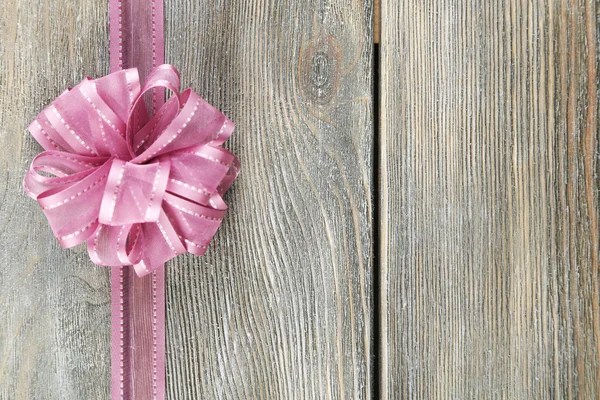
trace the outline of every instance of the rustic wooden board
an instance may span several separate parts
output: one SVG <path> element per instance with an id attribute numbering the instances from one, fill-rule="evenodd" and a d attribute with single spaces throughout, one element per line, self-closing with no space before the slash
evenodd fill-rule
<path id="1" fill-rule="evenodd" d="M 193 87 L 237 123 L 237 130 L 228 145 L 241 159 L 243 172 L 226 199 L 233 209 L 206 257 L 181 257 L 168 264 L 167 396 L 172 399 L 233 398 L 367 398 L 372 388 L 372 202 L 372 63 L 371 2 L 334 2 L 218 1 L 166 0 L 167 61 L 176 64 L 183 74 L 183 84 Z M 0 183 L 0 399 L 94 399 L 109 398 L 110 322 L 108 270 L 92 265 L 83 247 L 60 250 L 39 208 L 22 194 L 21 180 L 32 158 L 41 149 L 24 129 L 33 116 L 67 86 L 72 86 L 85 76 L 101 76 L 108 72 L 107 1 L 6 0 L 0 13 Z"/>
<path id="2" fill-rule="evenodd" d="M 168 268 L 168 387 L 172 398 L 281 399 L 327 398 L 368 398 L 371 389 L 372 317 L 372 204 L 370 200 L 372 189 L 372 42 L 370 1 L 317 1 L 283 2 L 275 0 L 232 0 L 208 1 L 168 0 L 166 6 L 167 61 L 181 67 L 184 85 L 194 86 L 208 101 L 223 110 L 238 126 L 227 145 L 241 160 L 243 171 L 226 198 L 232 209 L 215 239 L 216 248 L 203 257 L 181 257 Z"/>
<path id="3" fill-rule="evenodd" d="M 36 203 L 24 195 L 21 182 L 32 158 L 42 149 L 24 129 L 36 114 L 67 87 L 72 87 L 87 75 L 100 76 L 108 72 L 108 45 L 106 19 L 107 6 L 103 0 L 56 1 L 52 0 L 5 0 L 0 9 L 0 344 L 0 399 L 102 399 L 108 397 L 110 370 L 110 322 L 108 270 L 92 265 L 83 246 L 66 251 L 60 248 Z"/>
<path id="4" fill-rule="evenodd" d="M 382 0 L 381 79 L 381 253 L 380 385 L 383 399 L 408 398 L 598 398 L 600 394 L 599 237 L 598 91 L 599 4 L 592 1 L 503 1 L 482 3 L 476 0 L 419 2 Z"/>

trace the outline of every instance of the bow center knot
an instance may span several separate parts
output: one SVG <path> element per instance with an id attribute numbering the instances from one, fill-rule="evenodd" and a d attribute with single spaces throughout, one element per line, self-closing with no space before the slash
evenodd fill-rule
<path id="1" fill-rule="evenodd" d="M 170 169 L 170 161 L 168 157 L 160 157 L 147 164 L 138 164 L 114 158 L 108 162 L 112 163 L 108 176 L 101 203 L 99 215 L 99 222 L 106 225 L 117 226 L 158 221 L 169 177 Z"/>

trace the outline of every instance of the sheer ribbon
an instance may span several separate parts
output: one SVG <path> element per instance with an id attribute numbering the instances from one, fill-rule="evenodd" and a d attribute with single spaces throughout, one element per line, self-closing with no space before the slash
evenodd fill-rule
<path id="1" fill-rule="evenodd" d="M 96 264 L 111 267 L 112 359 L 112 380 L 111 391 L 113 399 L 165 399 L 165 305 L 164 262 L 184 252 L 203 255 L 220 224 L 227 208 L 222 196 L 239 173 L 239 163 L 235 156 L 221 146 L 233 132 L 234 124 L 191 89 L 180 92 L 179 72 L 170 65 L 156 65 L 164 60 L 163 17 L 162 0 L 110 0 L 111 74 L 99 79 L 87 78 L 73 88 L 65 91 L 39 114 L 29 126 L 30 132 L 45 150 L 34 159 L 24 181 L 24 189 L 29 196 L 37 200 L 61 246 L 67 248 L 86 242 L 90 258 Z M 172 92 L 170 98 L 164 103 L 164 91 Z M 147 76 L 142 86 L 140 75 Z"/>

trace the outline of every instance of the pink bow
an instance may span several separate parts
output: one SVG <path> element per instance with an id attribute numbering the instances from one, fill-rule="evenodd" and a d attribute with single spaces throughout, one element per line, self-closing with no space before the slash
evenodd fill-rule
<path id="1" fill-rule="evenodd" d="M 90 259 L 98 265 L 113 266 L 133 265 L 137 274 L 143 276 L 157 269 L 170 259 L 185 252 L 202 255 L 219 227 L 227 207 L 221 197 L 237 176 L 239 164 L 235 156 L 220 146 L 232 133 L 234 124 L 190 88 L 179 94 L 179 73 L 171 65 L 161 65 L 150 74 L 141 89 L 137 69 L 120 70 L 98 79 L 87 78 L 74 88 L 64 92 L 39 114 L 29 126 L 30 132 L 46 151 L 36 156 L 24 180 L 26 194 L 37 200 L 61 246 L 71 247 L 86 241 Z M 144 93 L 156 88 L 164 88 L 174 93 L 151 118 L 146 111 Z"/>

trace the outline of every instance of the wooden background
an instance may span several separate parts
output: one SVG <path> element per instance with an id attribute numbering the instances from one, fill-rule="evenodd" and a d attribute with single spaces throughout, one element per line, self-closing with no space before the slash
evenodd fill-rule
<path id="1" fill-rule="evenodd" d="M 600 333 L 598 83 L 600 1 L 573 1 L 381 0 L 381 45 L 374 47 L 374 2 L 367 0 L 294 1 L 260 0 L 165 0 L 166 59 L 182 72 L 184 86 L 191 86 L 236 122 L 238 128 L 226 146 L 240 157 L 243 171 L 226 198 L 232 208 L 206 257 L 182 256 L 167 264 L 167 382 L 169 399 L 566 398 L 600 398 Z M 21 180 L 39 146 L 24 129 L 32 118 L 62 91 L 86 77 L 108 74 L 107 0 L 2 0 L 0 22 L 0 399 L 105 399 L 110 393 L 110 322 L 108 270 L 92 265 L 83 247 L 61 250 L 36 204 L 22 194 Z"/>
<path id="2" fill-rule="evenodd" d="M 381 74 L 381 221 L 381 340 L 381 386 L 384 398 L 527 398 L 600 399 L 599 177 L 598 118 L 599 3 L 571 1 L 528 2 L 524 1 L 491 2 L 484 8 L 479 0 L 441 1 L 422 3 L 382 1 Z"/>

